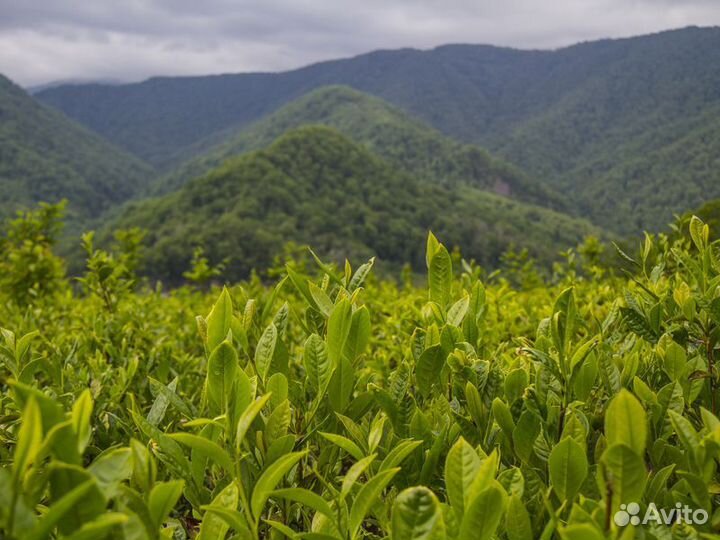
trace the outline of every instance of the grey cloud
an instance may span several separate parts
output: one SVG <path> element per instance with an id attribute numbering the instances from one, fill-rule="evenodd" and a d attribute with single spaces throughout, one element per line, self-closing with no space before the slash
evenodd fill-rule
<path id="1" fill-rule="evenodd" d="M 224 72 L 283 70 L 326 59 L 357 54 L 379 48 L 415 47 L 426 48 L 446 43 L 485 43 L 526 48 L 552 48 L 585 40 L 633 35 L 694 24 L 707 26 L 720 23 L 720 5 L 714 0 L 557 0 L 542 2 L 535 0 L 358 0 L 161 0 L 90 0 L 0 0 L 0 71 L 22 84 L 36 84 L 56 79 L 79 78 L 112 78 L 135 81 L 153 75 L 179 75 Z"/>

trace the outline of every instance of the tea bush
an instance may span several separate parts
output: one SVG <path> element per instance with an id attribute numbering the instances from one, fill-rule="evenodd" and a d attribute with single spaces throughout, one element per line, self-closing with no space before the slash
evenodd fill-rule
<path id="1" fill-rule="evenodd" d="M 555 269 L 555 281 L 518 291 L 501 275 L 484 276 L 473 264 L 459 263 L 431 233 L 426 244 L 427 287 L 376 279 L 372 274 L 373 261 L 340 269 L 318 260 L 317 274 L 288 265 L 280 282 L 268 288 L 257 278 L 230 288 L 133 291 L 132 257 L 97 251 L 86 237 L 90 265 L 79 294 L 71 286 L 55 287 L 19 305 L 13 288 L 2 288 L 0 364 L 3 392 L 0 402 L 0 526 L 4 538 L 133 539 L 311 539 L 474 540 L 715 538 L 720 525 L 718 460 L 720 455 L 719 385 L 716 352 L 720 330 L 720 258 L 705 224 L 693 217 L 687 234 L 647 236 L 637 257 L 622 253 L 631 270 L 624 273 L 578 268 L 576 261 Z M 665 522 L 633 523 L 654 507 L 672 513 Z M 690 524 L 676 508 L 688 506 L 699 517 Z"/>

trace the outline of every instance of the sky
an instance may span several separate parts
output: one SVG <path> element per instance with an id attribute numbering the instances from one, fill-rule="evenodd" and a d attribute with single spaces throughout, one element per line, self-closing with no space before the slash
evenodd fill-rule
<path id="1" fill-rule="evenodd" d="M 707 26 L 720 25 L 720 0 L 265 0 L 0 0 L 0 72 L 24 87 L 60 80 L 94 80 L 137 81 L 156 75 L 187 75 L 255 71 L 282 71 L 324 60 L 350 56 L 378 49 L 412 47 L 425 49 L 448 43 L 477 43 L 526 48 L 556 48 L 582 41 L 612 37 L 625 37 L 692 25 Z"/>

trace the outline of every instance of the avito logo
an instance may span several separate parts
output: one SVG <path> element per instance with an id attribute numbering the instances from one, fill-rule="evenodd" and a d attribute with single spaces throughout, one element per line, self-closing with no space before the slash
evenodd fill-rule
<path id="1" fill-rule="evenodd" d="M 627 504 L 621 504 L 620 510 L 615 513 L 614 517 L 614 521 L 617 526 L 622 527 L 629 525 L 637 526 L 642 524 L 655 523 L 661 525 L 668 525 L 684 523 L 702 525 L 708 521 L 708 513 L 703 509 L 693 509 L 689 506 L 678 503 L 672 509 L 658 508 L 655 503 L 650 503 L 642 517 L 640 516 L 641 510 L 640 506 L 637 502 L 632 502 Z"/>

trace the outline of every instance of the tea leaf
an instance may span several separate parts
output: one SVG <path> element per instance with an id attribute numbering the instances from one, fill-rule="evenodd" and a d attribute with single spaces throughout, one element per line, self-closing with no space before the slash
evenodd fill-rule
<path id="1" fill-rule="evenodd" d="M 267 468 L 260 477 L 255 485 L 251 500 L 251 508 L 256 520 L 258 520 L 267 500 L 277 485 L 282 479 L 306 454 L 306 452 L 295 452 L 281 457 L 274 463 Z"/>
<path id="2" fill-rule="evenodd" d="M 584 447 L 570 437 L 565 437 L 553 449 L 550 455 L 548 463 L 551 483 L 559 498 L 564 501 L 572 501 L 583 483 L 588 472 L 588 464 Z"/>
<path id="3" fill-rule="evenodd" d="M 617 444 L 624 444 L 633 449 L 637 454 L 642 455 L 645 448 L 647 437 L 647 422 L 645 412 L 638 400 L 627 390 L 622 389 L 609 404 L 605 414 L 605 434 L 609 446 Z"/>
<path id="4" fill-rule="evenodd" d="M 413 487 L 405 490 L 398 495 L 393 506 L 392 517 L 392 540 L 445 540 L 446 536 L 445 525 L 439 502 L 434 494 L 427 487 Z"/>

